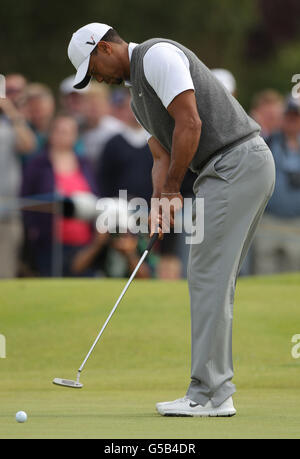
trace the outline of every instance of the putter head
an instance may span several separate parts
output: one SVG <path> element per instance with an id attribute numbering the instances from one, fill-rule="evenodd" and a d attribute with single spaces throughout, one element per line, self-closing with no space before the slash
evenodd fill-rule
<path id="1" fill-rule="evenodd" d="M 82 384 L 77 381 L 63 379 L 57 378 L 56 377 L 53 381 L 53 384 L 65 387 L 73 388 L 77 388 L 78 389 L 83 387 L 83 384 Z"/>

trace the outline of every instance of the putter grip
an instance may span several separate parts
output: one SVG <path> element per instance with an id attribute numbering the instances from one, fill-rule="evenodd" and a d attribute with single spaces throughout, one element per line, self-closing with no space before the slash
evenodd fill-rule
<path id="1" fill-rule="evenodd" d="M 147 250 L 149 253 L 158 239 L 159 235 L 159 233 L 154 233 L 150 240 L 146 250 Z"/>

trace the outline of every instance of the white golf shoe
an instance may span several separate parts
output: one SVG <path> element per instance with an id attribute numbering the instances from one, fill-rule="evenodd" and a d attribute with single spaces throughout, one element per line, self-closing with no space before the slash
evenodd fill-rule
<path id="1" fill-rule="evenodd" d="M 184 398 L 178 399 L 174 401 L 168 402 L 157 403 L 156 408 L 158 413 L 164 416 L 176 416 L 215 417 L 230 417 L 235 415 L 236 411 L 234 407 L 232 397 L 230 397 L 226 400 L 218 407 L 213 407 L 210 399 L 205 406 L 196 403 L 191 400 L 186 396 Z"/>

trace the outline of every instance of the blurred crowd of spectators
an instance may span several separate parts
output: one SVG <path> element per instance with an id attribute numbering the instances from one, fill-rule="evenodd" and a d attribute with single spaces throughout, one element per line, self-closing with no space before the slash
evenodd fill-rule
<path id="1" fill-rule="evenodd" d="M 97 197 L 118 197 L 120 190 L 127 190 L 128 197 L 142 197 L 150 204 L 152 192 L 151 170 L 152 160 L 144 131 L 136 121 L 130 108 L 130 96 L 127 89 L 121 88 L 110 91 L 107 86 L 93 83 L 85 90 L 77 91 L 72 87 L 73 77 L 66 78 L 60 85 L 59 94 L 55 96 L 49 87 L 39 83 L 30 83 L 21 74 L 6 75 L 6 98 L 0 100 L 0 278 L 41 276 L 45 277 L 58 276 L 119 277 L 128 276 L 133 270 L 147 243 L 148 234 L 101 234 L 96 231 L 95 223 L 64 215 L 54 197 L 58 195 L 68 197 L 77 192 L 89 193 Z M 276 186 L 248 256 L 242 268 L 242 275 L 300 270 L 300 107 L 297 101 L 270 89 L 255 95 L 252 101 L 250 115 L 262 126 L 262 135 L 273 152 L 277 173 Z M 185 242 L 185 235 L 169 234 L 159 243 L 138 274 L 142 278 L 176 279 L 185 277 L 189 249 Z M 230 91 L 237 96 L 235 80 L 231 74 L 222 69 L 214 69 L 215 74 Z M 188 171 L 181 190 L 184 197 L 192 197 L 195 175 Z"/>

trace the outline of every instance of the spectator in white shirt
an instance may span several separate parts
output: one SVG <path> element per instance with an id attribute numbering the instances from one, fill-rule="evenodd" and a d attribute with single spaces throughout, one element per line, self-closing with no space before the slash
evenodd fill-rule
<path id="1" fill-rule="evenodd" d="M 100 86 L 94 83 L 91 83 L 84 97 L 84 102 L 83 113 L 85 117 L 85 129 L 82 135 L 82 139 L 84 146 L 85 155 L 90 161 L 93 168 L 96 168 L 97 163 L 106 144 L 111 137 L 119 133 L 123 127 L 123 122 L 110 115 L 110 93 L 108 88 L 104 86 Z"/>
<path id="2" fill-rule="evenodd" d="M 78 124 L 79 129 L 81 130 L 84 120 L 83 110 L 84 102 L 84 95 L 87 91 L 87 89 L 77 90 L 73 88 L 73 84 L 74 76 L 71 76 L 64 79 L 61 83 L 59 88 L 60 96 L 60 104 L 63 112 L 75 118 Z"/>

